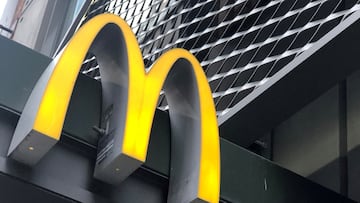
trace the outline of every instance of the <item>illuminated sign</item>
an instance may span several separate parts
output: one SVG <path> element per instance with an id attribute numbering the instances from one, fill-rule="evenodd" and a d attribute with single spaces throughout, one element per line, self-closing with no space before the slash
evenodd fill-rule
<path id="1" fill-rule="evenodd" d="M 104 14 L 93 18 L 79 29 L 64 49 L 45 70 L 35 86 L 26 104 L 15 131 L 9 150 L 9 156 L 21 162 L 32 165 L 41 159 L 56 143 L 60 138 L 65 117 L 70 99 L 81 65 L 88 51 L 94 54 L 100 67 L 103 99 L 102 104 L 102 123 L 100 127 L 104 133 L 99 142 L 97 159 L 94 176 L 109 183 L 119 183 L 145 162 L 153 118 L 160 92 L 163 88 L 168 101 L 171 126 L 171 164 L 168 202 L 218 202 L 220 186 L 220 155 L 218 131 L 216 114 L 211 91 L 204 73 L 199 63 L 193 55 L 184 49 L 173 49 L 163 54 L 153 65 L 149 72 L 145 71 L 141 52 L 135 36 L 125 21 L 112 14 Z"/>

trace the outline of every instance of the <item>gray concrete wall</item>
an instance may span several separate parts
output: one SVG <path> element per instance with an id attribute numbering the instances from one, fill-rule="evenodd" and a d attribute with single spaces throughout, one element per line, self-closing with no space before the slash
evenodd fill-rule
<path id="1" fill-rule="evenodd" d="M 13 30 L 15 24 L 12 24 L 13 19 L 16 9 L 18 2 L 18 0 L 8 0 L 4 9 L 2 15 L 0 15 L 0 24 L 4 26 Z M 5 31 L 0 29 L 0 35 L 7 37 L 11 37 L 11 34 Z"/>
<path id="2" fill-rule="evenodd" d="M 72 0 L 33 0 L 26 4 L 22 14 L 18 21 L 13 37 L 13 40 L 39 52 L 45 55 L 52 57 L 57 49 L 62 39 L 72 23 L 73 22 L 76 9 L 79 9 L 78 1 Z"/>
<path id="3" fill-rule="evenodd" d="M 44 17 L 48 2 L 48 0 L 34 0 L 27 6 L 25 6 L 25 11 L 24 9 L 23 14 L 20 18 L 13 36 L 13 40 L 22 44 L 30 48 L 34 49 L 36 44 L 41 27 Z"/>

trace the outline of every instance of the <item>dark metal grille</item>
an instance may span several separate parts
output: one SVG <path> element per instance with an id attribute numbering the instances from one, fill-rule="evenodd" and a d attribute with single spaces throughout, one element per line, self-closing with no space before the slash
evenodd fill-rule
<path id="1" fill-rule="evenodd" d="M 138 39 L 147 69 L 164 52 L 177 46 L 189 50 L 197 57 L 206 72 L 212 91 L 218 115 L 222 115 L 255 89 L 263 84 L 277 72 L 297 56 L 310 47 L 323 36 L 341 22 L 349 15 L 360 8 L 360 0 L 127 0 L 99 0 L 93 2 L 90 9 L 86 15 L 85 21 L 95 15 L 106 12 L 114 13 L 125 19 L 132 28 Z M 89 54 L 83 65 L 82 73 L 100 80 L 98 68 L 95 57 Z M 167 109 L 167 102 L 162 93 L 159 100 L 159 108 Z"/>

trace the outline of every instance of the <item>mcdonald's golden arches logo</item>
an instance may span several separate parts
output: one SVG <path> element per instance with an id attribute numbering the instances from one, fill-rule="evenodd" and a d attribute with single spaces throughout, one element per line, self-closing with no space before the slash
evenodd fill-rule
<path id="1" fill-rule="evenodd" d="M 104 113 L 101 127 L 105 133 L 100 139 L 98 155 L 95 170 L 95 177 L 110 183 L 119 183 L 145 162 L 153 118 L 160 92 L 163 88 L 169 104 L 169 111 L 171 126 L 171 166 L 168 202 L 218 202 L 220 187 L 220 152 L 217 119 L 211 91 L 204 73 L 197 59 L 188 51 L 181 49 L 173 49 L 165 53 L 156 61 L 148 72 L 145 71 L 142 55 L 135 36 L 126 22 L 117 16 L 110 14 L 103 14 L 93 18 L 80 28 L 60 54 L 51 63 L 39 79 L 28 100 L 18 123 L 9 151 L 9 156 L 19 161 L 32 165 L 41 159 L 55 144 L 60 138 L 63 125 L 68 106 L 77 77 L 84 58 L 89 51 L 95 54 L 100 68 L 103 96 L 102 108 Z"/>

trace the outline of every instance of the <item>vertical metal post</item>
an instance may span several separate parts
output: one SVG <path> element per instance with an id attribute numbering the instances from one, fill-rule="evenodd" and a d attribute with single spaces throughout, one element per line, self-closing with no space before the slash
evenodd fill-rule
<path id="1" fill-rule="evenodd" d="M 346 80 L 344 80 L 339 83 L 339 138 L 339 167 L 340 189 L 340 193 L 345 196 L 348 196 L 348 160 L 347 153 L 348 149 L 347 144 L 347 89 Z"/>

